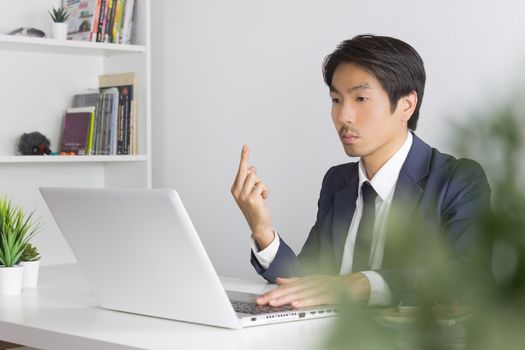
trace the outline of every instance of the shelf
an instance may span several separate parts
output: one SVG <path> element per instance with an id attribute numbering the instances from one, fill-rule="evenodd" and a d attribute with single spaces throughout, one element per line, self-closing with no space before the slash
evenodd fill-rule
<path id="1" fill-rule="evenodd" d="M 143 155 L 95 155 L 93 156 L 0 156 L 0 164 L 7 163 L 11 164 L 14 163 L 64 163 L 90 163 L 129 162 L 147 162 L 147 156 Z"/>
<path id="2" fill-rule="evenodd" d="M 146 51 L 145 46 L 139 45 L 129 45 L 80 41 L 66 40 L 59 40 L 47 38 L 41 38 L 16 36 L 0 34 L 0 50 L 10 50 L 27 51 L 47 53 L 57 54 L 80 55 L 109 56 L 114 55 L 136 53 L 141 53 Z"/>

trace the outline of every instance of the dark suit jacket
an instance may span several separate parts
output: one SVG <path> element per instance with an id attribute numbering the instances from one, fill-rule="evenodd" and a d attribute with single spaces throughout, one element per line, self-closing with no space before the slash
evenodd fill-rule
<path id="1" fill-rule="evenodd" d="M 413 135 L 413 144 L 399 174 L 392 203 L 392 212 L 398 210 L 402 215 L 387 229 L 382 268 L 376 271 L 385 279 L 391 290 L 395 301 L 421 283 L 417 277 L 429 262 L 432 247 L 442 241 L 447 248 L 453 268 L 466 274 L 478 273 L 490 275 L 490 250 L 476 228 L 483 211 L 490 207 L 490 189 L 484 172 L 479 164 L 472 160 L 460 159 L 441 153 Z M 331 167 L 323 179 L 316 222 L 312 228 L 300 254 L 296 256 L 282 238 L 277 254 L 267 270 L 263 268 L 252 253 L 251 262 L 257 272 L 272 283 L 278 277 L 301 276 L 313 273 L 339 274 L 344 246 L 356 204 L 358 189 L 358 162 L 353 162 Z"/>

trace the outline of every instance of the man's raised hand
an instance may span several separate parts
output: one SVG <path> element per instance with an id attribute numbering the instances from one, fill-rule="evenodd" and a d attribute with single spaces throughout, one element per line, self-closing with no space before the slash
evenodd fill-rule
<path id="1" fill-rule="evenodd" d="M 271 222 L 271 216 L 265 201 L 268 197 L 269 191 L 266 185 L 257 177 L 256 168 L 249 164 L 249 157 L 250 151 L 248 146 L 244 144 L 241 154 L 238 171 L 234 182 L 231 189 L 231 192 L 237 204 L 243 213 L 252 232 L 254 238 L 257 242 L 261 250 L 265 248 L 271 243 L 274 238 L 274 234 Z"/>

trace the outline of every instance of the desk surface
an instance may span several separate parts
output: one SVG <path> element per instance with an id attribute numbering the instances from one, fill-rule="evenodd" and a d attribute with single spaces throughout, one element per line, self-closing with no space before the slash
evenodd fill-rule
<path id="1" fill-rule="evenodd" d="M 77 265 L 42 266 L 38 289 L 25 290 L 18 296 L 0 296 L 0 339 L 7 341 L 43 349 L 73 349 L 77 350 L 92 349 L 243 349 L 320 349 L 335 319 L 309 320 L 255 327 L 239 330 L 233 330 L 143 316 L 97 308 L 97 302 L 84 276 Z M 221 278 L 226 288 L 258 293 L 270 287 L 263 282 L 246 281 L 232 278 Z"/>

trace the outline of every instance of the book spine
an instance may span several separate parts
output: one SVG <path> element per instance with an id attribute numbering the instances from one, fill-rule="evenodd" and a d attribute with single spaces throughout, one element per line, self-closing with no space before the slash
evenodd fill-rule
<path id="1" fill-rule="evenodd" d="M 116 130 L 117 126 L 117 122 L 119 113 L 119 106 L 120 96 L 118 88 L 113 87 L 109 90 L 112 91 L 113 97 L 113 106 L 111 120 L 111 126 L 110 149 L 110 154 L 116 154 L 117 138 Z"/>
<path id="2" fill-rule="evenodd" d="M 110 154 L 118 154 L 117 149 L 118 151 L 118 122 L 119 118 L 122 113 L 122 111 L 120 107 L 120 92 L 118 95 L 118 99 L 119 101 L 117 105 L 117 112 L 113 117 L 112 126 L 111 141 L 112 153 Z"/>
<path id="3" fill-rule="evenodd" d="M 131 30 L 134 8 L 134 0 L 127 0 L 126 3 L 125 15 L 123 23 L 122 36 L 121 41 L 125 44 L 129 44 L 131 41 Z"/>
<path id="4" fill-rule="evenodd" d="M 133 22 L 131 19 L 129 26 L 128 36 L 125 42 L 127 43 L 125 44 L 131 44 L 132 40 L 133 23 Z"/>
<path id="5" fill-rule="evenodd" d="M 106 2 L 104 12 L 104 16 L 103 20 L 102 29 L 101 42 L 105 42 L 106 35 L 107 21 L 109 14 L 109 6 L 111 2 L 111 0 L 106 0 Z"/>
<path id="6" fill-rule="evenodd" d="M 100 122 L 98 130 L 97 145 L 97 154 L 99 155 L 103 155 L 104 153 L 103 147 L 104 139 L 104 131 L 105 125 L 104 127 L 105 119 L 105 111 L 107 107 L 107 100 L 105 94 L 101 93 L 100 92 L 101 105 Z"/>
<path id="7" fill-rule="evenodd" d="M 89 39 L 89 41 L 96 41 L 98 30 L 98 23 L 100 14 L 101 0 L 97 0 L 95 7 L 93 11 L 94 13 L 91 28 Z"/>
<path id="8" fill-rule="evenodd" d="M 117 13 L 118 1 L 120 0 L 113 0 L 113 5 L 111 13 L 110 20 L 108 28 L 108 41 L 109 43 L 113 43 L 114 37 L 114 30 L 115 21 Z"/>
<path id="9" fill-rule="evenodd" d="M 118 115 L 121 120 L 124 120 L 125 110 L 124 111 L 124 106 L 120 104 L 122 102 L 120 102 L 122 98 L 120 96 L 119 101 L 119 106 L 118 111 L 119 111 Z M 122 140 L 121 142 L 121 146 L 122 144 L 121 151 L 122 149 L 121 154 L 125 154 L 124 148 L 123 146 L 124 144 Z"/>
<path id="10" fill-rule="evenodd" d="M 103 124 L 101 132 L 102 137 L 101 140 L 101 154 L 106 155 L 110 154 L 107 151 L 108 144 L 107 140 L 108 136 L 108 121 L 110 113 L 111 107 L 111 100 L 112 96 L 109 94 L 104 93 L 104 103 Z"/>
<path id="11" fill-rule="evenodd" d="M 88 154 L 93 155 L 95 152 L 95 147 L 94 149 L 95 143 L 95 141 L 96 133 L 95 133 L 97 125 L 97 115 L 99 107 L 98 106 L 98 101 L 96 105 L 95 104 L 95 109 L 93 113 L 93 120 L 91 130 L 91 136 L 90 153 Z"/>
<path id="12" fill-rule="evenodd" d="M 128 0 L 122 0 L 122 13 L 121 17 L 119 33 L 118 34 L 117 43 L 121 44 L 124 43 L 123 37 L 124 33 L 124 27 L 125 19 L 127 8 Z"/>
<path id="13" fill-rule="evenodd" d="M 133 124 L 132 133 L 132 154 L 138 154 L 138 122 L 137 101 L 136 96 L 135 94 L 135 98 L 132 102 L 131 114 L 132 126 Z"/>
<path id="14" fill-rule="evenodd" d="M 134 111 L 134 105 L 136 101 L 136 92 L 134 89 L 132 93 L 130 93 L 128 106 L 129 110 L 128 117 L 128 154 L 132 154 L 132 124 L 132 120 L 134 116 L 135 112 Z"/>
<path id="15" fill-rule="evenodd" d="M 129 121 L 129 126 L 130 132 L 129 137 L 129 141 L 130 147 L 129 145 L 130 154 L 134 155 L 135 153 L 136 155 L 135 146 L 135 137 L 134 133 L 135 127 L 134 113 L 131 112 L 130 114 Z M 132 102 L 132 106 L 131 110 L 133 110 L 133 104 Z"/>
<path id="16" fill-rule="evenodd" d="M 95 154 L 100 155 L 102 154 L 102 147 L 101 149 L 103 135 L 102 132 L 103 128 L 104 106 L 104 96 L 103 92 L 98 94 L 99 107 L 97 113 L 97 124 L 95 132 L 96 133 L 95 140 Z"/>
<path id="17" fill-rule="evenodd" d="M 121 155 L 124 154 L 124 148 L 123 144 L 124 140 L 124 115 L 123 113 L 119 113 L 118 118 L 118 128 L 117 149 L 117 154 Z M 119 105 L 123 105 L 123 98 L 124 98 L 122 93 L 119 93 Z"/>
<path id="18" fill-rule="evenodd" d="M 96 41 L 98 42 L 102 42 L 103 40 L 103 30 L 104 26 L 105 14 L 107 10 L 107 1 L 109 0 L 101 0 L 101 4 L 100 8 L 98 24 L 97 29 L 97 37 Z"/>
<path id="19" fill-rule="evenodd" d="M 135 80 L 133 85 L 130 86 L 130 90 L 128 107 L 129 109 L 128 117 L 130 127 L 129 128 L 129 142 L 130 154 L 136 154 L 136 150 L 133 150 L 133 145 L 136 140 L 136 130 L 137 112 L 136 108 L 137 104 L 137 88 L 136 90 L 137 84 Z"/>
<path id="20" fill-rule="evenodd" d="M 86 155 L 91 155 L 92 153 L 93 138 L 94 124 L 95 114 L 94 110 L 91 114 L 90 122 L 89 124 L 87 142 L 86 151 Z"/>
<path id="21" fill-rule="evenodd" d="M 107 112 L 106 124 L 106 128 L 105 149 L 105 154 L 110 155 L 111 153 L 111 126 L 113 117 L 114 109 L 115 98 L 114 94 L 110 93 L 109 92 L 110 101 Z"/>
<path id="22" fill-rule="evenodd" d="M 100 123 L 100 118 L 99 120 L 101 104 L 100 101 L 100 94 L 96 95 L 97 102 L 94 119 L 93 132 L 93 141 L 91 154 L 93 155 L 97 154 L 96 151 L 98 136 L 98 130 Z"/>
<path id="23" fill-rule="evenodd" d="M 116 0 L 117 4 L 115 12 L 114 21 L 112 28 L 112 42 L 114 43 L 118 43 L 120 42 L 120 38 L 122 25 L 123 13 L 125 4 L 125 0 Z"/>
<path id="24" fill-rule="evenodd" d="M 106 89 L 105 88 L 104 93 L 108 96 L 109 100 L 108 107 L 106 111 L 105 138 L 105 144 L 104 148 L 105 150 L 105 154 L 110 155 L 112 154 L 111 146 L 112 132 L 113 105 L 114 101 L 114 97 L 110 90 Z"/>
<path id="25" fill-rule="evenodd" d="M 129 146 L 130 146 L 129 138 L 130 134 L 130 116 L 131 106 L 130 93 L 131 87 L 129 87 L 127 93 L 123 102 L 124 104 L 124 138 L 124 154 L 128 155 L 130 152 Z"/>
<path id="26" fill-rule="evenodd" d="M 105 43 L 110 42 L 111 28 L 111 23 L 113 16 L 114 2 L 116 1 L 112 0 L 107 0 L 109 1 L 107 13 L 107 16 L 105 24 L 104 41 Z"/>

